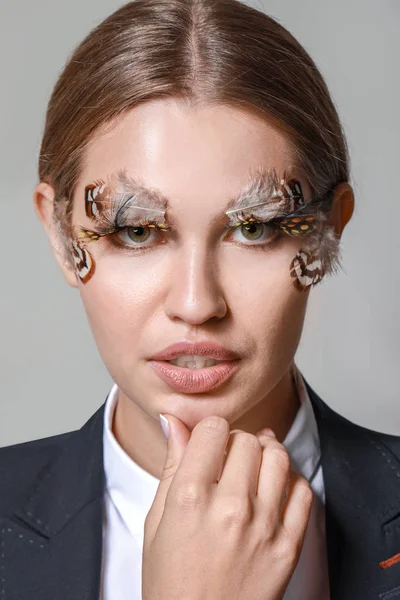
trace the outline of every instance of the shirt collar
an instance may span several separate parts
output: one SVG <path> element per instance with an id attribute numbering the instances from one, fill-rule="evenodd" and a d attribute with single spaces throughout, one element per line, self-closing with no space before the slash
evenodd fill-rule
<path id="1" fill-rule="evenodd" d="M 301 374 L 297 366 L 293 363 L 292 373 L 300 402 L 300 406 L 292 425 L 287 434 L 284 441 L 282 442 L 290 456 L 294 467 L 308 480 L 312 477 L 319 462 L 321 453 L 320 448 L 318 429 L 316 420 L 310 398 Z"/>
<path id="2" fill-rule="evenodd" d="M 104 415 L 103 446 L 103 454 L 106 489 L 114 505 L 133 536 L 143 537 L 142 529 L 145 518 L 153 502 L 159 484 L 159 480 L 141 467 L 126 453 L 117 441 L 112 431 L 112 420 L 117 400 L 118 386 L 114 383 L 106 399 Z M 291 458 L 292 466 L 305 477 L 309 480 L 315 473 L 320 460 L 320 449 L 317 425 L 310 399 L 301 374 L 294 362 L 292 372 L 298 393 L 300 407 L 283 443 Z"/>
<path id="3" fill-rule="evenodd" d="M 159 484 L 159 479 L 155 477 L 136 463 L 125 451 L 117 441 L 112 431 L 112 421 L 118 397 L 118 386 L 114 383 L 105 403 L 103 437 L 103 454 L 106 490 L 119 513 L 133 536 L 142 536 L 142 525 L 153 501 Z"/>

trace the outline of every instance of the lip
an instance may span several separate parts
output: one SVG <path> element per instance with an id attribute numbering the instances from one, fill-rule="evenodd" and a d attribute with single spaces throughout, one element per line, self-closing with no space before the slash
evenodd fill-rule
<path id="1" fill-rule="evenodd" d="M 183 341 L 177 342 L 167 347 L 153 356 L 153 360 L 158 361 L 166 361 L 174 359 L 183 354 L 206 356 L 216 360 L 233 361 L 239 358 L 237 354 L 212 341 L 208 341 L 192 342 L 184 339 Z M 206 369 L 211 369 L 215 367 L 209 367 Z M 198 371 L 203 371 L 203 369 L 199 369 Z"/>
<path id="2" fill-rule="evenodd" d="M 186 393 L 200 393 L 210 391 L 222 385 L 226 381 L 238 370 L 240 361 L 241 360 L 237 359 L 223 362 L 213 366 L 200 369 L 190 369 L 176 366 L 164 361 L 158 360 L 151 360 L 150 364 L 163 381 L 165 381 L 171 388 L 177 392 Z"/>

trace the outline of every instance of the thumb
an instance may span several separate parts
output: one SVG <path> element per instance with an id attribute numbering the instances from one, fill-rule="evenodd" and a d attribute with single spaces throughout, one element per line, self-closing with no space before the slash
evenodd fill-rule
<path id="1" fill-rule="evenodd" d="M 163 432 L 167 439 L 167 449 L 165 461 L 160 482 L 168 482 L 168 486 L 163 484 L 162 489 L 168 489 L 177 470 L 191 436 L 191 432 L 185 424 L 175 416 L 167 414 L 160 414 L 160 422 Z"/>
<path id="2" fill-rule="evenodd" d="M 154 499 L 145 521 L 146 537 L 153 539 L 163 514 L 165 503 L 169 488 L 183 456 L 191 436 L 191 432 L 183 422 L 173 415 L 166 414 L 160 415 L 160 423 L 164 433 L 168 435 L 167 444 L 166 456 L 158 488 Z M 166 419 L 166 424 L 162 416 Z"/>

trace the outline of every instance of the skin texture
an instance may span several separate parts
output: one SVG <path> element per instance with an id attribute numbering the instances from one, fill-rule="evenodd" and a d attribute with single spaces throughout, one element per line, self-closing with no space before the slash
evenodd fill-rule
<path id="1" fill-rule="evenodd" d="M 227 203 L 246 183 L 252 169 L 274 167 L 279 174 L 293 165 L 290 142 L 279 130 L 253 114 L 225 106 L 208 106 L 196 109 L 172 100 L 158 100 L 145 103 L 122 116 L 107 132 L 96 135 L 89 144 L 73 199 L 73 222 L 89 229 L 94 225 L 85 213 L 84 190 L 87 185 L 121 169 L 138 178 L 146 187 L 156 187 L 169 198 L 175 225 L 167 242 L 161 245 L 154 236 L 142 244 L 154 243 L 151 249 L 135 253 L 116 248 L 101 239 L 87 246 L 96 263 L 96 271 L 86 285 L 79 281 L 74 270 L 66 266 L 58 250 L 56 232 L 51 222 L 54 192 L 50 184 L 39 182 L 34 194 L 35 209 L 50 239 L 54 254 L 68 284 L 79 289 L 100 354 L 119 391 L 113 426 L 114 435 L 127 453 L 152 475 L 160 477 L 166 457 L 166 442 L 159 424 L 159 413 L 175 416 L 190 431 L 204 418 L 215 414 L 227 420 L 231 430 L 239 429 L 254 434 L 264 427 L 272 428 L 279 442 L 285 438 L 299 406 L 289 371 L 301 336 L 309 292 L 299 292 L 292 286 L 289 265 L 302 243 L 301 239 L 283 235 L 280 244 L 262 249 L 256 247 L 272 233 L 264 233 L 261 240 L 252 241 L 236 230 L 234 242 L 227 240 L 222 216 Z M 184 339 L 196 341 L 213 340 L 237 352 L 241 358 L 241 368 L 223 386 L 206 394 L 180 394 L 173 391 L 154 373 L 147 360 L 173 342 Z M 340 184 L 336 189 L 331 221 L 339 235 L 352 215 L 354 202 L 350 184 Z M 308 201 L 310 190 L 304 175 L 294 172 Z M 220 220 L 212 220 L 219 213 Z"/>

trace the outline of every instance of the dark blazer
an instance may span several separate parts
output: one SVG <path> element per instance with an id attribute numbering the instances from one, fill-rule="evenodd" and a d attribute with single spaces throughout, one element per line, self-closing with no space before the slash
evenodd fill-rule
<path id="1" fill-rule="evenodd" d="M 0 448 L 0 600 L 99 600 L 102 548 L 102 520 L 104 480 L 102 444 L 104 403 L 79 430 Z M 321 442 L 323 471 L 326 495 L 326 522 L 331 600 L 387 600 L 400 597 L 400 562 L 396 556 L 400 551 L 400 436 L 392 436 L 361 427 L 342 417 L 325 404 L 305 380 L 316 418 Z"/>

